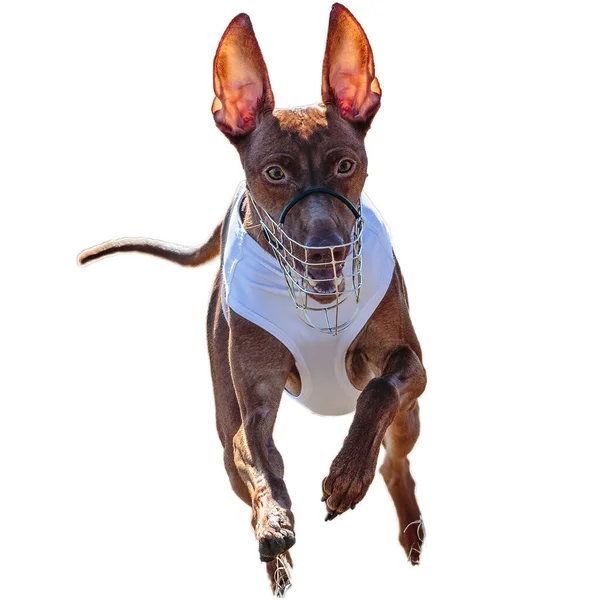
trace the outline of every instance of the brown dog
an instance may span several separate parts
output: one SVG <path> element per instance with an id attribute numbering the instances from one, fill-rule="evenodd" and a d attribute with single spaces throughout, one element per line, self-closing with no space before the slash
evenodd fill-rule
<path id="1" fill-rule="evenodd" d="M 230 24 L 219 43 L 214 63 L 215 100 L 212 109 L 216 124 L 238 150 L 246 175 L 247 185 L 258 207 L 271 215 L 280 215 L 287 203 L 302 190 L 325 185 L 358 206 L 368 170 L 363 139 L 379 107 L 381 92 L 376 78 L 371 48 L 362 28 L 346 8 L 335 3 L 331 13 L 322 78 L 322 105 L 276 111 L 268 74 L 248 16 L 240 13 Z M 303 385 L 292 353 L 273 335 L 222 304 L 223 270 L 216 276 L 208 313 L 208 343 L 216 404 L 218 434 L 223 445 L 225 465 L 235 493 L 252 507 L 252 521 L 262 560 L 266 562 L 274 593 L 281 595 L 290 584 L 285 562 L 291 562 L 288 551 L 295 541 L 294 519 L 283 475 L 283 460 L 274 444 L 272 432 L 284 388 L 297 396 Z M 351 428 L 322 485 L 328 520 L 356 506 L 374 478 L 380 446 L 384 444 L 386 455 L 381 471 L 395 504 L 400 522 L 400 541 L 413 565 L 418 563 L 424 532 L 407 456 L 419 436 L 419 409 L 417 400 L 427 384 L 419 344 L 410 320 L 403 278 L 396 261 L 390 285 L 371 317 L 353 340 L 344 358 L 348 380 L 360 392 Z M 327 247 L 332 239 L 348 241 L 355 217 L 344 205 L 327 195 L 318 193 L 294 207 L 294 217 L 284 225 L 290 236 L 309 247 L 315 238 Z M 147 239 L 129 238 L 108 242 L 83 252 L 79 257 L 80 265 L 114 252 L 135 251 L 150 253 L 188 266 L 197 266 L 216 256 L 225 246 L 232 208 L 204 246 L 190 248 Z M 239 207 L 245 231 L 268 253 L 273 251 L 261 231 L 261 219 L 247 196 Z"/>

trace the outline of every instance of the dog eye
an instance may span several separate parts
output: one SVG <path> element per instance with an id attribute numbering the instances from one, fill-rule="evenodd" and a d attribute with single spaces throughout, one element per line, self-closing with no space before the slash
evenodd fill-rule
<path id="1" fill-rule="evenodd" d="M 270 168 L 266 171 L 269 178 L 275 181 L 279 181 L 285 178 L 285 174 L 283 170 L 279 167 L 275 166 Z"/>
<path id="2" fill-rule="evenodd" d="M 353 168 L 354 164 L 353 162 L 347 159 L 343 159 L 338 165 L 338 173 L 348 173 Z"/>

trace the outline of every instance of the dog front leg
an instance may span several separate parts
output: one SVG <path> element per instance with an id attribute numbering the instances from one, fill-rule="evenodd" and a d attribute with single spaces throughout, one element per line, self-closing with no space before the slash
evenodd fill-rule
<path id="1" fill-rule="evenodd" d="M 291 510 L 291 501 L 283 479 L 283 461 L 273 442 L 271 435 L 275 416 L 261 411 L 251 411 L 245 417 L 242 425 L 234 438 L 234 451 L 235 463 L 242 479 L 246 484 L 252 499 L 252 523 L 259 546 L 259 553 L 262 561 L 269 562 L 289 549 L 295 542 L 295 535 L 293 530 L 294 520 Z"/>
<path id="2" fill-rule="evenodd" d="M 252 523 L 259 546 L 261 561 L 268 562 L 287 551 L 295 543 L 294 518 L 291 509 L 291 501 L 283 479 L 284 467 L 282 458 L 274 443 L 272 434 L 285 383 L 293 364 L 293 359 L 283 345 L 264 331 L 246 322 L 239 322 L 241 317 L 231 316 L 232 332 L 230 339 L 230 361 L 235 388 L 242 416 L 242 423 L 233 440 L 234 461 L 237 469 L 250 494 L 252 505 Z"/>
<path id="3" fill-rule="evenodd" d="M 414 351 L 408 347 L 402 347 L 395 350 L 387 361 L 381 376 L 373 378 L 366 386 L 358 399 L 354 418 L 341 450 L 332 463 L 329 474 L 323 481 L 323 498 L 328 512 L 326 520 L 330 520 L 351 508 L 363 499 L 374 477 L 379 450 L 386 431 L 399 411 L 409 411 L 413 409 L 426 384 L 426 377 L 424 367 Z"/>

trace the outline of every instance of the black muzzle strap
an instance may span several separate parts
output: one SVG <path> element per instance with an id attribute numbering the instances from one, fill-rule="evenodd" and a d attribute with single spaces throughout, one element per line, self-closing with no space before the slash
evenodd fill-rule
<path id="1" fill-rule="evenodd" d="M 360 219 L 360 213 L 348 199 L 336 191 L 323 187 L 312 187 L 314 188 L 309 188 L 300 193 L 287 204 L 283 210 L 279 219 L 279 225 L 283 225 L 287 214 L 295 204 L 310 194 L 317 193 L 324 193 L 333 196 L 343 202 L 352 212 L 356 219 Z"/>

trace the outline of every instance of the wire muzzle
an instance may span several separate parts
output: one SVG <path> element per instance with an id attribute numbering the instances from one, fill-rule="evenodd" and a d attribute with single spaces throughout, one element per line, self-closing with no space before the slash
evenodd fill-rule
<path id="1" fill-rule="evenodd" d="M 362 249 L 364 224 L 359 205 L 358 210 L 345 196 L 327 188 L 317 187 L 305 190 L 292 199 L 283 210 L 278 222 L 256 203 L 249 189 L 247 189 L 249 198 L 259 217 L 263 233 L 281 269 L 289 295 L 301 320 L 310 327 L 329 335 L 338 335 L 353 322 L 358 313 L 362 283 Z M 292 207 L 311 193 L 326 193 L 343 202 L 354 214 L 355 220 L 348 243 L 334 246 L 307 246 L 291 238 L 283 229 L 285 218 Z M 317 254 L 325 258 L 317 262 L 308 260 Z"/>

